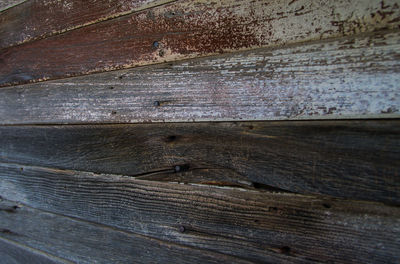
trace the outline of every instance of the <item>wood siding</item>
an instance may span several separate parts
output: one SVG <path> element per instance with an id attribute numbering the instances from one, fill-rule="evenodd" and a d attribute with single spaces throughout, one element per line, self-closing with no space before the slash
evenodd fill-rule
<path id="1" fill-rule="evenodd" d="M 397 263 L 400 258 L 400 5 L 397 0 L 320 0 L 254 0 L 194 0 L 87 0 L 16 1 L 0 2 L 0 263 L 338 263 Z"/>

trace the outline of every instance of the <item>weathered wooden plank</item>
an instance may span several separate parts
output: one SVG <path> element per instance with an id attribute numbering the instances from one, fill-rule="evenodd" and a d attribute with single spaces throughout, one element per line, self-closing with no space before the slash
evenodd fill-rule
<path id="1" fill-rule="evenodd" d="M 400 208 L 369 202 L 362 202 L 301 195 L 248 191 L 241 189 L 224 189 L 213 187 L 154 182 L 138 180 L 131 177 L 71 171 L 7 164 L 1 164 L 1 172 L 0 191 L 5 198 L 24 203 L 33 207 L 101 223 L 148 236 L 241 257 L 256 262 L 265 261 L 270 263 L 291 262 L 332 262 L 362 263 L 366 262 L 381 263 L 395 263 L 399 258 Z"/>
<path id="2" fill-rule="evenodd" d="M 0 162 L 7 162 L 95 172 L 127 175 L 150 179 L 174 181 L 191 181 L 204 174 L 199 183 L 212 181 L 239 184 L 259 183 L 289 191 L 301 193 L 318 193 L 350 198 L 382 201 L 396 203 L 400 203 L 400 183 L 399 179 L 400 161 L 400 120 L 366 120 L 362 121 L 327 121 L 235 122 L 209 123 L 183 123 L 89 126 L 85 125 L 63 126 L 0 126 Z M 213 179 L 214 171 L 218 171 L 218 178 Z"/>
<path id="3" fill-rule="evenodd" d="M 7 12 L 3 10 L 5 10 L 9 8 L 13 7 L 24 2 L 26 2 L 26 0 L 3 0 L 1 1 L 0 2 L 0 11 Z M 1 26 L 2 22 L 1 16 L 4 14 L 2 12 L 0 15 L 0 28 L 2 25 Z M 0 40 L 0 44 L 2 42 L 1 38 Z"/>
<path id="4" fill-rule="evenodd" d="M 77 28 L 131 13 L 171 2 L 174 0 L 92 0 L 87 1 L 75 0 L 68 0 L 60 1 L 52 0 L 48 1 L 36 0 L 31 0 L 12 8 L 8 9 L 0 14 L 0 49 L 36 39 L 41 38 L 60 33 Z M 0 3 L 0 10 L 3 8 Z"/>
<path id="5" fill-rule="evenodd" d="M 257 0 L 250 2 L 246 0 L 227 0 L 219 1 L 207 0 L 195 2 L 187 0 L 162 6 L 114 19 L 94 24 L 51 37 L 5 49 L 0 53 L 0 86 L 65 77 L 156 63 L 238 50 L 292 43 L 309 40 L 343 36 L 361 32 L 366 32 L 384 28 L 389 29 L 397 28 L 400 24 L 400 8 L 396 0 L 331 0 L 316 1 L 300 0 L 296 1 L 288 0 Z"/>
<path id="6" fill-rule="evenodd" d="M 0 263 L 9 264 L 20 264 L 24 263 L 37 264 L 63 264 L 72 263 L 57 258 L 48 254 L 44 254 L 41 252 L 9 240 L 4 238 L 0 235 Z M 8 233 L 3 230 L 0 230 L 2 234 Z M 4 224 L 2 221 L 0 225 Z"/>
<path id="7" fill-rule="evenodd" d="M 256 50 L 214 57 L 191 60 L 173 64 L 164 64 L 46 82 L 4 88 L 0 89 L 0 124 L 83 123 L 95 123 L 203 121 L 262 120 L 297 119 L 342 119 L 355 118 L 400 117 L 400 30 L 378 32 L 371 34 L 293 46 L 285 48 Z"/>
<path id="8" fill-rule="evenodd" d="M 0 236 L 42 251 L 54 254 L 75 263 L 249 263 L 248 261 L 211 251 L 202 250 L 170 243 L 115 229 L 105 226 L 86 222 L 34 209 L 26 206 L 3 200 L 0 204 Z M 29 261 L 17 263 L 33 263 Z"/>

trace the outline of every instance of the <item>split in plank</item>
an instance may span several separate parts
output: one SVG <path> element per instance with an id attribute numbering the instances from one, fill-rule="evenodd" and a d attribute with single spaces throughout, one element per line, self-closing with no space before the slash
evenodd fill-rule
<path id="1" fill-rule="evenodd" d="M 194 5 L 192 0 L 184 0 L 83 27 L 47 38 L 4 49 L 0 55 L 0 86 L 67 77 L 176 60 L 239 50 L 270 46 L 349 35 L 381 29 L 395 29 L 400 25 L 400 8 L 396 0 L 388 0 L 383 3 L 381 0 L 328 0 L 318 1 L 300 0 L 296 1 L 286 0 L 256 0 L 250 2 L 246 0 L 225 0 L 216 2 L 212 0 L 199 1 Z"/>
<path id="2" fill-rule="evenodd" d="M 286 262 L 352 262 L 357 263 L 372 262 L 395 263 L 399 257 L 400 208 L 371 202 L 363 202 L 322 197 L 252 191 L 240 189 L 224 189 L 206 186 L 198 186 L 138 180 L 131 177 L 64 170 L 7 164 L 1 164 L 0 173 L 0 191 L 4 197 L 36 208 L 111 226 L 131 232 L 163 240 L 232 255 L 252 261 L 264 261 L 272 263 Z M 18 228 L 18 223 L 12 228 Z"/>
<path id="3" fill-rule="evenodd" d="M 145 179 L 206 183 L 214 181 L 218 185 L 263 184 L 297 193 L 317 193 L 340 197 L 381 201 L 400 204 L 400 120 L 355 120 L 351 121 L 294 121 L 250 122 L 186 123 L 114 125 L 32 126 L 0 126 L 0 162 L 14 163 L 104 173 L 128 175 Z M 219 178 L 212 178 L 216 170 Z"/>
<path id="4" fill-rule="evenodd" d="M 92 0 L 69 0 L 59 1 L 53 0 L 49 1 L 37 0 L 30 0 L 0 13 L 0 49 L 1 49 L 52 35 L 113 18 L 171 2 L 174 0 Z M 17 3 L 23 1 L 13 1 Z M 2 9 L 0 3 L 0 10 Z"/>
<path id="5" fill-rule="evenodd" d="M 348 37 L 326 41 L 320 41 L 274 49 L 262 49 L 185 61 L 110 72 L 72 78 L 4 88 L 0 89 L 0 124 L 111 123 L 203 121 L 310 119 L 388 118 L 400 117 L 400 30 L 393 30 Z"/>
<path id="6" fill-rule="evenodd" d="M 112 228 L 42 211 L 4 200 L 0 204 L 0 230 L 0 236 L 42 251 L 51 253 L 75 263 L 205 263 L 248 263 L 250 262 L 211 251 L 193 248 L 166 242 L 136 234 L 125 232 Z"/>

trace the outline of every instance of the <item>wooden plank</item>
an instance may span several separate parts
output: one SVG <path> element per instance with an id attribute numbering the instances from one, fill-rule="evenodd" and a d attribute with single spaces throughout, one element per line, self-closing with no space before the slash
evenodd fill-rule
<path id="1" fill-rule="evenodd" d="M 306 122 L 302 121 L 268 122 L 183 123 L 89 126 L 85 125 L 63 126 L 0 126 L 0 162 L 6 162 L 105 173 L 126 175 L 148 179 L 190 182 L 198 177 L 197 183 L 214 182 L 221 185 L 252 184 L 263 184 L 297 193 L 320 193 L 338 197 L 382 201 L 399 204 L 400 200 L 400 120 L 369 120 L 367 121 L 320 121 Z M 218 177 L 213 178 L 214 171 L 218 171 Z"/>
<path id="2" fill-rule="evenodd" d="M 316 1 L 302 0 L 295 1 L 289 0 L 257 0 L 250 2 L 246 0 L 225 0 L 216 2 L 212 0 L 197 1 L 185 0 L 80 28 L 62 34 L 17 46 L 5 49 L 0 53 L 0 86 L 66 77 L 157 63 L 239 50 L 293 43 L 310 40 L 344 36 L 356 33 L 374 31 L 380 29 L 395 29 L 400 25 L 400 8 L 396 0 L 331 0 Z"/>
<path id="3" fill-rule="evenodd" d="M 34 209 L 26 206 L 3 200 L 0 205 L 1 236 L 39 250 L 57 255 L 74 263 L 249 263 L 248 261 L 215 252 L 197 249 L 154 239 L 101 225 L 95 224 Z"/>
<path id="4" fill-rule="evenodd" d="M 77 28 L 131 13 L 171 2 L 174 0 L 90 0 L 88 1 L 74 0 L 54 1 L 31 0 L 0 13 L 0 49 L 30 41 L 35 39 L 42 38 L 57 34 Z M 13 2 L 24 2 L 14 0 Z M 2 5 L 7 5 L 7 1 Z M 1 3 L 0 10 L 2 9 Z"/>
<path id="5" fill-rule="evenodd" d="M 0 28 L 1 28 L 3 23 L 1 17 L 7 11 L 3 11 L 5 10 L 18 5 L 24 2 L 26 2 L 26 0 L 4 0 L 0 1 L 0 11 L 5 12 L 0 14 Z M 2 42 L 1 38 L 0 40 L 0 44 Z M 1 32 L 0 34 L 1 36 Z M 0 46 L 1 48 L 1 44 Z"/>
<path id="6" fill-rule="evenodd" d="M 0 124 L 87 123 L 109 123 L 207 121 L 314 119 L 385 118 L 400 117 L 400 31 L 395 30 L 312 43 L 307 43 L 284 48 L 255 50 L 227 55 L 191 60 L 173 64 L 164 64 L 46 82 L 4 88 L 0 89 Z"/>
<path id="7" fill-rule="evenodd" d="M 59 264 L 64 263 L 62 264 L 72 263 L 54 257 L 54 256 L 49 255 L 25 246 L 14 242 L 4 238 L 0 237 L 0 262 L 7 264 L 19 264 L 23 263 L 38 264 Z M 5 224 L 2 221 L 1 224 Z M 4 233 L 4 230 L 0 232 Z"/>
<path id="8" fill-rule="evenodd" d="M 236 256 L 257 262 L 281 263 L 294 262 L 329 262 L 360 263 L 371 262 L 394 263 L 399 259 L 400 243 L 398 239 L 400 232 L 400 208 L 369 202 L 362 202 L 311 196 L 250 191 L 239 189 L 232 189 L 145 181 L 123 176 L 90 173 L 25 166 L 10 164 L 1 164 L 0 191 L 4 197 L 37 208 L 112 226 L 143 235 Z"/>

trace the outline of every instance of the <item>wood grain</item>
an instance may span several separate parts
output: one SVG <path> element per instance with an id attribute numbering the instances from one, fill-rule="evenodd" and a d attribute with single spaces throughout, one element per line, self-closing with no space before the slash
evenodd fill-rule
<path id="1" fill-rule="evenodd" d="M 359 202 L 321 197 L 249 191 L 238 189 L 224 189 L 212 187 L 143 181 L 131 177 L 70 171 L 8 164 L 1 164 L 1 172 L 0 191 L 4 197 L 37 208 L 108 225 L 155 238 L 236 256 L 255 262 L 280 263 L 296 262 L 385 263 L 395 263 L 399 257 L 400 207 L 392 207 L 370 202 Z"/>
<path id="2" fill-rule="evenodd" d="M 59 78 L 112 70 L 130 67 L 246 49 L 287 44 L 309 40 L 330 38 L 377 30 L 398 28 L 400 24 L 400 8 L 396 0 L 334 0 L 313 1 L 305 0 L 292 1 L 288 0 L 256 0 L 251 2 L 244 0 L 227 0 L 219 1 L 207 0 L 195 2 L 187 0 L 158 7 L 76 29 L 62 34 L 2 50 L 0 57 L 0 86 Z"/>
<path id="3" fill-rule="evenodd" d="M 248 261 L 211 251 L 202 250 L 170 243 L 108 227 L 50 213 L 31 208 L 25 205 L 4 201 L 0 202 L 0 229 L 8 232 L 0 232 L 0 236 L 42 251 L 54 254 L 75 263 L 249 263 Z M 11 214 L 7 209 L 14 210 Z"/>
<path id="4" fill-rule="evenodd" d="M 400 31 L 396 30 L 309 43 L 276 49 L 263 49 L 173 63 L 110 72 L 99 74 L 4 88 L 0 89 L 0 124 L 91 123 L 110 123 L 206 121 L 261 120 L 312 119 L 387 118 L 400 117 Z"/>
<path id="5" fill-rule="evenodd" d="M 62 1 L 50 0 L 45 1 L 41 0 L 31 0 L 19 5 L 4 11 L 0 15 L 0 49 L 56 34 L 117 17 L 167 3 L 174 1 L 172 0 L 88 0 L 84 1 L 78 0 L 66 0 Z M 0 11 L 2 8 L 0 3 Z"/>
<path id="6" fill-rule="evenodd" d="M 64 126 L 0 126 L 0 162 L 7 162 L 95 172 L 127 175 L 149 179 L 189 182 L 198 177 L 197 183 L 217 182 L 214 184 L 240 185 L 263 184 L 297 193 L 320 193 L 338 197 L 382 201 L 399 204 L 400 200 L 400 183 L 399 179 L 400 161 L 400 120 L 360 121 L 319 121 L 259 122 L 183 123 L 122 125 L 108 125 L 88 126 L 84 125 Z M 218 177 L 212 178 L 216 170 Z"/>
<path id="7" fill-rule="evenodd" d="M 52 256 L 17 243 L 1 237 L 0 235 L 0 262 L 6 264 L 20 264 L 24 263 L 37 264 L 63 264 L 72 263 L 57 258 Z M 1 232 L 4 234 L 4 228 Z M 2 221 L 1 224 L 5 224 Z"/>
<path id="8" fill-rule="evenodd" d="M 0 3 L 0 11 L 4 12 L 0 14 L 0 27 L 2 27 L 2 20 L 1 18 L 5 12 L 7 12 L 6 8 L 7 9 L 8 9 L 24 2 L 26 2 L 26 0 L 1 0 Z M 0 44 L 2 40 L 0 38 Z"/>

